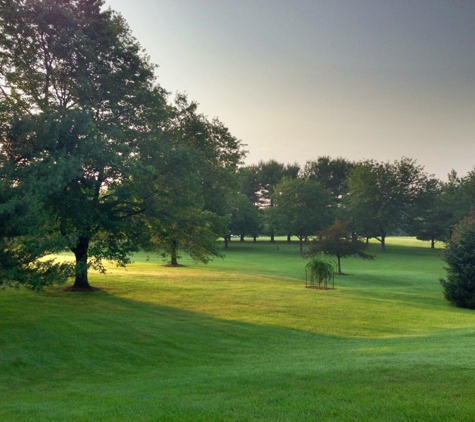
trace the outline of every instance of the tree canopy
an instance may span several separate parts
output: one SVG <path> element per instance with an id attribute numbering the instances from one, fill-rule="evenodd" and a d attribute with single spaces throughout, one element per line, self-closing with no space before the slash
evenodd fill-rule
<path id="1" fill-rule="evenodd" d="M 121 16 L 110 10 L 103 10 L 104 1 L 56 0 L 3 1 L 0 10 L 0 165 L 3 174 L 1 215 L 11 218 L 14 205 L 32 208 L 23 228 L 15 221 L 16 232 L 5 232 L 4 253 L 12 254 L 11 242 L 20 243 L 24 249 L 30 236 L 48 240 L 42 248 L 40 242 L 28 260 L 68 247 L 76 255 L 74 288 L 89 289 L 88 270 L 90 265 L 102 271 L 104 258 L 125 266 L 131 253 L 144 243 L 149 232 L 163 233 L 165 225 L 169 224 L 167 233 L 171 233 L 171 214 L 175 213 L 175 222 L 183 220 L 190 207 L 200 211 L 198 221 L 211 213 L 225 217 L 227 210 L 222 197 L 243 153 L 241 143 L 217 120 L 210 122 L 196 113 L 196 104 L 187 102 L 184 96 L 179 97 L 174 106 L 167 103 L 167 93 L 155 82 L 155 69 Z M 200 197 L 171 189 L 177 180 L 199 188 Z M 215 231 L 225 223 L 206 218 Z M 19 193 L 33 191 L 35 196 L 25 194 L 20 202 Z M 42 189 L 37 188 L 36 178 L 42 180 Z M 165 211 L 165 204 L 174 204 Z"/>

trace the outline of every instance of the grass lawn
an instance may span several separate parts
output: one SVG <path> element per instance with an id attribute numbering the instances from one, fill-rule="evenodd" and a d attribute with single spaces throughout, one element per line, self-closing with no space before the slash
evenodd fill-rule
<path id="1" fill-rule="evenodd" d="M 388 239 L 388 253 L 380 254 L 375 243 L 370 249 L 379 256 L 373 263 L 350 258 L 342 261 L 342 268 L 348 275 L 336 277 L 336 290 L 305 290 L 305 261 L 298 254 L 298 243 L 232 242 L 224 260 L 217 260 L 206 266 L 183 260 L 187 268 L 166 268 L 159 259 L 139 254 L 127 271 L 111 266 L 106 276 L 91 274 L 91 283 L 105 290 L 92 293 L 68 293 L 54 287 L 38 294 L 24 289 L 0 291 L 0 421 L 386 421 L 475 421 L 475 312 L 456 308 L 445 302 L 438 278 L 444 275 L 440 252 L 409 238 Z"/>

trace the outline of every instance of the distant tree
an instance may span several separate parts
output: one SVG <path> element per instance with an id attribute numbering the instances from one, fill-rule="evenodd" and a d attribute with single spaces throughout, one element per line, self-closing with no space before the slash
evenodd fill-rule
<path id="1" fill-rule="evenodd" d="M 272 196 L 274 192 L 274 187 L 282 180 L 285 167 L 285 165 L 274 160 L 270 160 L 266 162 L 260 161 L 257 166 L 258 172 L 258 178 L 261 194 L 261 202 L 262 206 L 273 206 Z"/>
<path id="2" fill-rule="evenodd" d="M 337 257 L 337 274 L 343 274 L 341 268 L 341 258 L 349 257 L 353 256 L 368 260 L 372 260 L 376 257 L 366 253 L 367 246 L 366 243 L 352 233 L 349 229 L 347 224 L 337 219 L 331 227 L 321 230 L 315 239 L 310 244 L 308 248 L 303 255 L 307 257 L 315 257 L 322 253 Z"/>
<path id="3" fill-rule="evenodd" d="M 261 188 L 259 183 L 258 176 L 258 170 L 257 166 L 247 166 L 239 168 L 237 176 L 239 180 L 240 184 L 239 191 L 247 197 L 251 202 L 257 206 L 259 199 L 259 192 Z"/>
<path id="4" fill-rule="evenodd" d="M 276 185 L 285 177 L 292 179 L 296 178 L 300 170 L 299 164 L 288 164 L 287 166 L 274 160 L 270 160 L 266 162 L 262 161 L 257 164 L 260 201 L 260 208 L 267 208 L 275 206 L 273 196 Z M 264 219 L 266 223 L 262 226 L 268 229 L 267 231 L 271 238 L 271 242 L 274 242 L 275 228 L 273 225 L 272 211 L 267 211 Z"/>
<path id="5" fill-rule="evenodd" d="M 470 211 L 475 190 L 475 173 L 473 170 L 464 176 L 460 176 L 455 170 L 451 170 L 447 176 L 447 181 L 441 182 L 441 191 L 445 197 L 446 206 L 450 208 L 450 212 L 459 223 Z"/>
<path id="6" fill-rule="evenodd" d="M 423 200 L 429 178 L 421 166 L 417 165 L 415 161 L 407 158 L 403 158 L 393 163 L 381 163 L 371 160 L 358 163 L 351 171 L 348 177 L 349 195 L 345 197 L 343 203 L 357 233 L 365 237 L 374 237 L 380 241 L 382 251 L 385 251 L 385 241 L 388 234 L 407 229 L 411 224 L 420 209 L 420 201 Z"/>
<path id="7" fill-rule="evenodd" d="M 440 279 L 444 291 L 444 295 L 447 300 L 457 306 L 464 308 L 475 309 L 475 220 L 473 214 L 464 218 L 456 227 L 453 234 L 444 251 L 444 259 L 447 264 L 446 270 L 447 274 L 446 279 Z"/>
<path id="8" fill-rule="evenodd" d="M 291 164 L 289 163 L 284 166 L 283 175 L 283 177 L 286 177 L 290 179 L 295 179 L 300 176 L 299 175 L 301 171 L 300 164 L 296 163 Z"/>
<path id="9" fill-rule="evenodd" d="M 410 232 L 411 234 L 416 235 L 417 239 L 425 241 L 430 241 L 431 247 L 434 250 L 436 241 L 447 241 L 450 232 L 449 229 L 454 223 L 446 202 L 447 196 L 444 190 L 444 183 L 434 179 L 432 183 L 428 183 L 426 191 L 423 194 L 425 200 L 422 203 L 422 208 L 414 220 Z"/>
<path id="10" fill-rule="evenodd" d="M 461 179 L 454 170 L 448 176 L 447 182 L 434 181 L 429 185 L 423 195 L 425 199 L 423 207 L 424 209 L 414 221 L 414 230 L 411 232 L 416 235 L 418 239 L 432 242 L 430 247 L 434 248 L 436 241 L 446 241 L 450 239 L 454 226 L 464 218 L 470 212 L 472 201 L 472 196 L 474 191 L 473 174 L 471 173 Z"/>
<path id="11" fill-rule="evenodd" d="M 300 251 L 303 251 L 303 243 L 306 238 L 315 234 L 320 230 L 330 224 L 333 218 L 332 198 L 330 192 L 324 188 L 317 182 L 312 180 L 294 179 L 290 179 L 284 178 L 280 183 L 275 186 L 272 198 L 275 205 L 271 212 L 271 216 L 276 227 L 282 232 L 297 236 L 300 242 Z"/>
<path id="12" fill-rule="evenodd" d="M 348 193 L 347 178 L 355 163 L 340 157 L 333 159 L 327 156 L 323 156 L 314 161 L 307 161 L 302 171 L 302 178 L 307 179 L 312 179 L 317 181 L 324 187 L 329 190 L 337 203 L 341 202 L 342 198 Z"/>
<path id="13" fill-rule="evenodd" d="M 259 211 L 246 195 L 242 194 L 237 194 L 230 200 L 231 202 L 232 211 L 230 223 L 230 230 L 232 233 L 240 236 L 240 240 L 243 241 L 246 235 L 252 235 L 255 240 L 259 232 Z"/>
<path id="14" fill-rule="evenodd" d="M 204 201 L 204 208 L 209 211 L 221 216 L 229 215 L 230 211 L 228 200 L 228 196 L 239 191 L 238 167 L 246 153 L 240 140 L 233 136 L 225 125 L 216 118 L 210 120 L 204 115 L 198 112 L 198 104 L 194 102 L 189 102 L 185 95 L 179 94 L 175 101 L 175 114 L 173 120 L 175 131 L 174 137 L 180 145 L 185 145 L 193 149 L 195 156 L 193 167 L 199 178 L 202 187 L 201 191 Z"/>

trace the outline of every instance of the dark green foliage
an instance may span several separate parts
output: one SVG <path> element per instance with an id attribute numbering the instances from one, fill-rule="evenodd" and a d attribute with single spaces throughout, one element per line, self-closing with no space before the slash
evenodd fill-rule
<path id="1" fill-rule="evenodd" d="M 89 289 L 88 270 L 90 266 L 104 272 L 102 260 L 110 260 L 125 266 L 129 261 L 129 256 L 143 244 L 151 243 L 149 234 L 193 247 L 190 239 L 210 238 L 202 232 L 210 229 L 214 237 L 225 230 L 229 209 L 226 198 L 238 164 L 244 153 L 238 140 L 230 135 L 228 129 L 216 119 L 211 122 L 196 112 L 196 103 L 189 103 L 182 94 L 173 105 L 167 105 L 167 93 L 155 83 L 154 66 L 145 54 L 121 16 L 110 10 L 103 10 L 103 0 L 80 1 L 76 0 L 13 0 L 0 2 L 0 215 L 7 226 L 16 228 L 15 233 L 0 232 L 5 239 L 2 252 L 11 256 L 8 266 L 35 268 L 28 263 L 67 246 L 75 255 L 75 288 Z M 23 242 L 23 259 L 19 262 L 8 245 Z M 205 261 L 202 242 L 191 255 Z M 175 238 L 186 230 L 182 240 Z M 19 206 L 24 212 L 12 212 Z M 55 266 L 41 264 L 47 269 Z M 27 244 L 36 245 L 33 251 Z"/>
<path id="2" fill-rule="evenodd" d="M 38 260 L 46 255 L 45 251 L 50 251 L 59 249 L 56 245 L 45 245 L 49 240 L 39 241 L 37 238 L 29 236 L 21 236 L 10 238 L 4 238 L 0 240 L 0 286 L 17 286 L 21 284 L 33 289 L 39 290 L 48 285 L 63 283 L 68 276 L 72 276 L 74 273 L 73 267 L 68 263 L 57 262 L 53 259 L 45 260 Z"/>
<path id="3" fill-rule="evenodd" d="M 302 172 L 303 173 L 302 177 L 306 179 L 312 179 L 317 181 L 324 187 L 330 191 L 336 202 L 340 202 L 344 196 L 346 196 L 348 192 L 347 179 L 349 172 L 356 165 L 352 162 L 340 157 L 333 159 L 327 156 L 323 156 L 314 161 L 307 161 Z"/>
<path id="4" fill-rule="evenodd" d="M 473 172 L 462 178 L 458 176 L 456 172 L 452 171 L 448 176 L 448 182 L 433 181 L 427 188 L 423 195 L 424 200 L 423 205 L 423 210 L 414 221 L 412 233 L 416 235 L 419 240 L 425 240 L 430 241 L 433 248 L 436 241 L 446 241 L 450 239 L 454 226 L 464 218 L 469 213 L 472 201 L 473 183 Z"/>
<path id="5" fill-rule="evenodd" d="M 259 195 L 260 187 L 258 177 L 258 170 L 257 166 L 249 166 L 245 167 L 241 167 L 238 171 L 238 176 L 240 183 L 240 193 L 244 194 L 250 200 L 252 204 L 257 204 L 259 200 Z"/>
<path id="6" fill-rule="evenodd" d="M 285 165 L 274 160 L 270 160 L 266 162 L 260 161 L 257 167 L 258 169 L 258 178 L 260 194 L 260 198 L 261 206 L 273 206 L 272 197 L 274 191 L 274 187 L 281 181 L 284 175 Z"/>
<path id="7" fill-rule="evenodd" d="M 293 179 L 285 178 L 281 182 L 274 187 L 273 202 L 275 206 L 266 210 L 270 215 L 275 227 L 284 233 L 297 236 L 299 237 L 301 250 L 302 250 L 303 240 L 307 237 L 315 235 L 318 231 L 329 225 L 333 219 L 332 197 L 329 191 L 321 186 L 319 182 L 310 179 L 304 180 L 300 178 Z"/>
<path id="8" fill-rule="evenodd" d="M 143 214 L 150 237 L 144 246 L 149 250 L 157 251 L 173 265 L 177 265 L 180 251 L 185 252 L 196 261 L 206 263 L 214 256 L 222 256 L 217 241 L 218 237 L 226 235 L 232 207 L 230 201 L 238 189 L 237 168 L 245 154 L 240 141 L 230 134 L 229 130 L 217 119 L 210 120 L 198 111 L 196 102 L 189 102 L 185 95 L 179 93 L 170 111 L 170 116 L 165 133 L 172 143 L 172 148 L 165 155 L 176 157 L 171 165 L 163 168 L 163 158 L 159 157 L 151 166 L 160 168 L 161 177 L 157 181 L 151 181 L 152 190 L 161 193 L 157 198 L 157 202 Z"/>
<path id="9" fill-rule="evenodd" d="M 243 242 L 245 236 L 250 235 L 254 237 L 259 234 L 259 212 L 257 208 L 249 199 L 246 195 L 241 193 L 236 195 L 231 199 L 232 211 L 230 226 L 231 233 L 239 235 Z"/>
<path id="10" fill-rule="evenodd" d="M 447 274 L 446 279 L 440 279 L 444 291 L 444 295 L 447 300 L 457 306 L 464 308 L 475 309 L 475 220 L 472 214 L 461 221 L 456 227 L 451 239 L 448 243 L 444 253 L 444 259 L 447 264 L 446 270 Z"/>
<path id="11" fill-rule="evenodd" d="M 387 236 L 401 230 L 408 229 L 418 214 L 429 182 L 428 176 L 424 171 L 414 160 L 403 157 L 400 161 L 381 163 L 372 160 L 368 160 L 357 164 L 350 172 L 348 178 L 349 195 L 345 197 L 343 202 L 356 232 L 365 237 L 376 237 L 381 243 L 381 249 L 385 251 L 385 240 Z"/>
<path id="12" fill-rule="evenodd" d="M 262 226 L 266 233 L 270 235 L 271 239 L 271 242 L 274 242 L 275 230 L 276 228 L 273 216 L 273 210 L 268 209 L 274 207 L 274 193 L 276 185 L 280 183 L 285 178 L 292 180 L 296 178 L 300 172 L 300 168 L 298 164 L 286 164 L 280 163 L 274 160 L 270 160 L 266 162 L 260 161 L 257 166 L 257 173 L 259 205 L 261 208 L 266 209 L 266 214 L 262 218 L 263 222 Z"/>
<path id="13" fill-rule="evenodd" d="M 40 259 L 51 253 L 63 251 L 66 246 L 64 239 L 55 235 L 50 215 L 43 209 L 45 196 L 52 190 L 57 188 L 67 169 L 59 164 L 54 166 L 56 172 L 52 173 L 48 166 L 44 166 L 33 163 L 27 166 L 18 166 L 3 160 L 6 155 L 0 154 L 2 165 L 0 165 L 0 286 L 15 286 L 22 284 L 35 289 L 40 289 L 44 286 L 53 283 L 62 282 L 73 273 L 71 264 L 60 263 L 50 260 Z"/>
<path id="14" fill-rule="evenodd" d="M 446 205 L 446 196 L 442 190 L 444 185 L 438 181 L 434 181 L 428 188 L 424 194 L 425 199 L 423 208 L 418 216 L 415 218 L 411 228 L 411 233 L 415 234 L 418 240 L 431 241 L 431 248 L 435 248 L 435 241 L 444 241 L 448 239 L 450 225 L 450 214 Z"/>
<path id="15" fill-rule="evenodd" d="M 40 229 L 31 224 L 26 232 L 41 240 L 41 232 L 46 231 L 60 243 L 67 246 L 76 256 L 76 287 L 88 288 L 87 269 L 91 262 L 101 269 L 101 259 L 116 260 L 120 265 L 128 262 L 127 254 L 136 249 L 131 232 L 132 217 L 143 211 L 144 205 L 141 189 L 150 172 L 143 161 L 143 149 L 152 149 L 160 135 L 159 125 L 166 115 L 164 92 L 154 85 L 154 69 L 120 16 L 111 11 L 102 11 L 103 1 L 95 0 L 86 2 L 75 0 L 58 1 L 44 0 L 40 1 L 8 1 L 0 10 L 0 75 L 2 79 L 0 127 L 2 131 L 1 167 L 13 167 L 18 178 L 10 180 L 9 191 L 18 186 L 25 189 L 31 182 L 29 175 L 31 167 L 55 182 L 37 198 L 43 218 Z"/>

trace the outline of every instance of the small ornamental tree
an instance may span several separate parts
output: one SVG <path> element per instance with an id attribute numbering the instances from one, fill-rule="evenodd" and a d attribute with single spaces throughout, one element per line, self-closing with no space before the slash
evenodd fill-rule
<path id="1" fill-rule="evenodd" d="M 306 268 L 310 276 L 310 287 L 315 287 L 315 281 L 318 285 L 317 288 L 320 289 L 322 288 L 322 283 L 324 284 L 324 288 L 326 289 L 327 283 L 334 278 L 334 264 L 317 257 L 313 257 L 310 262 L 307 263 Z"/>
<path id="2" fill-rule="evenodd" d="M 342 275 L 341 266 L 341 258 L 353 256 L 368 260 L 373 260 L 375 257 L 364 252 L 367 246 L 365 242 L 354 236 L 348 228 L 347 224 L 337 219 L 336 219 L 335 223 L 327 229 L 320 231 L 316 239 L 312 241 L 309 247 L 304 254 L 306 257 L 313 257 L 323 252 L 323 253 L 337 257 L 337 274 Z"/>
<path id="3" fill-rule="evenodd" d="M 474 215 L 469 215 L 456 226 L 452 237 L 444 251 L 444 260 L 447 264 L 446 270 L 447 274 L 446 279 L 439 279 L 444 289 L 444 295 L 447 300 L 457 306 L 464 308 L 475 309 L 475 220 Z"/>

